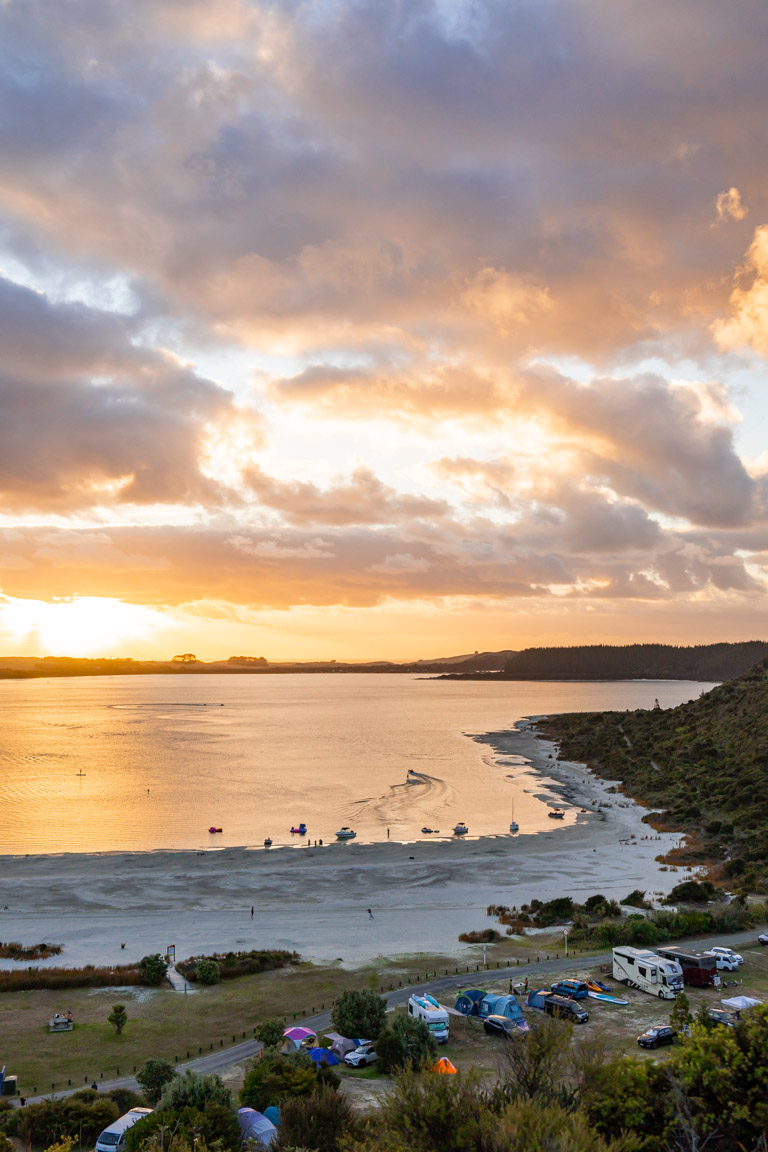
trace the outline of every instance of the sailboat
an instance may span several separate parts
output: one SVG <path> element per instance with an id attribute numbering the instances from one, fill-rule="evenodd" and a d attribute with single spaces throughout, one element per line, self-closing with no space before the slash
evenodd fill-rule
<path id="1" fill-rule="evenodd" d="M 511 806 L 511 818 L 509 826 L 509 830 L 512 834 L 519 831 L 519 825 L 514 818 L 514 800 Z"/>

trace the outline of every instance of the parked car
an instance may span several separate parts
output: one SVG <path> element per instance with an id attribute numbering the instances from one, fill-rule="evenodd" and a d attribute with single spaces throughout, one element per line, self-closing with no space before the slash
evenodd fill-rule
<path id="1" fill-rule="evenodd" d="M 573 1023 L 586 1023 L 589 1018 L 588 1013 L 573 999 L 555 994 L 551 994 L 545 999 L 544 1010 L 546 1014 L 567 1020 Z"/>
<path id="2" fill-rule="evenodd" d="M 507 1017 L 499 1015 L 490 1015 L 483 1020 L 484 1031 L 488 1034 L 508 1039 L 515 1034 L 520 1032 L 520 1029 L 514 1021 Z"/>
<path id="3" fill-rule="evenodd" d="M 760 933 L 757 938 L 758 943 L 762 945 L 768 945 L 768 933 Z"/>
<path id="4" fill-rule="evenodd" d="M 373 1042 L 366 1042 L 344 1056 L 345 1063 L 353 1067 L 364 1067 L 376 1061 L 377 1055 L 375 1051 Z"/>
<path id="5" fill-rule="evenodd" d="M 738 1022 L 732 1015 L 723 1009 L 713 1008 L 709 1008 L 708 1014 L 711 1020 L 716 1024 L 735 1028 Z"/>
<path id="6" fill-rule="evenodd" d="M 737 953 L 731 948 L 722 946 L 714 946 L 707 951 L 713 955 L 732 962 L 736 968 L 744 963 L 744 958 L 741 954 Z M 735 970 L 733 967 L 726 970 Z"/>
<path id="7" fill-rule="evenodd" d="M 583 981 L 572 979 L 563 979 L 551 985 L 552 991 L 559 995 L 566 996 L 572 999 L 582 999 L 587 997 L 589 992 L 588 985 Z"/>
<path id="8" fill-rule="evenodd" d="M 648 1029 L 637 1038 L 637 1042 L 639 1046 L 650 1049 L 673 1043 L 676 1038 L 676 1032 L 670 1026 L 655 1026 Z"/>
<path id="9" fill-rule="evenodd" d="M 740 965 L 740 961 L 733 957 L 720 954 L 713 951 L 708 951 L 705 955 L 710 956 L 715 960 L 717 971 L 738 971 Z"/>

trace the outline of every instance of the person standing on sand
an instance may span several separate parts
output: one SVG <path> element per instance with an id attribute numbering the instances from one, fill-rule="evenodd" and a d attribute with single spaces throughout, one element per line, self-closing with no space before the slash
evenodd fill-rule
<path id="1" fill-rule="evenodd" d="M 367 910 L 369 918 L 369 919 L 373 920 L 374 916 L 371 909 L 369 907 Z"/>
<path id="2" fill-rule="evenodd" d="M 254 908 L 255 907 L 251 906 L 250 913 L 250 917 L 253 918 L 254 916 Z"/>

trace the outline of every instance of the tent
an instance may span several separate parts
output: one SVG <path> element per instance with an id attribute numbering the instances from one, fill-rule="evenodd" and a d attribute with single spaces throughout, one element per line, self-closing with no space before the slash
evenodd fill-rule
<path id="1" fill-rule="evenodd" d="M 485 990 L 475 989 L 467 989 L 460 993 L 457 998 L 455 1004 L 455 1009 L 462 1014 L 468 1016 L 477 1015 L 480 1002 L 484 999 L 487 994 Z"/>
<path id="2" fill-rule="evenodd" d="M 354 1050 L 366 1041 L 362 1039 L 353 1039 L 344 1037 L 335 1032 L 326 1033 L 326 1039 L 331 1040 L 331 1050 L 341 1061 L 346 1054 Z"/>
<path id="3" fill-rule="evenodd" d="M 273 1105 L 271 1105 L 264 1110 L 264 1116 L 272 1122 L 277 1127 L 281 1125 L 280 1109 Z"/>
<path id="4" fill-rule="evenodd" d="M 530 989 L 526 1002 L 528 1006 L 540 1009 L 545 1010 L 546 999 L 552 995 L 551 989 L 547 987 L 537 989 Z"/>
<path id="5" fill-rule="evenodd" d="M 481 1019 L 485 1019 L 488 1015 L 498 1015 L 511 1019 L 521 1030 L 528 1031 L 528 1025 L 523 1016 L 522 1010 L 516 997 L 511 994 L 498 995 L 490 994 L 485 996 L 478 1006 L 478 1014 Z"/>
<path id="6" fill-rule="evenodd" d="M 251 1108 L 243 1107 L 238 1110 L 238 1120 L 243 1140 L 256 1140 L 267 1148 L 276 1140 L 278 1134 L 277 1127 L 263 1114 Z"/>
<path id="7" fill-rule="evenodd" d="M 721 999 L 721 1003 L 723 1007 L 737 1012 L 746 1010 L 762 1003 L 759 999 L 742 995 L 726 999 Z"/>
<path id="8" fill-rule="evenodd" d="M 283 1042 L 281 1047 L 282 1053 L 291 1053 L 300 1049 L 306 1050 L 317 1046 L 317 1036 L 315 1032 L 308 1028 L 297 1026 L 285 1030 L 283 1034 Z"/>
<path id="9" fill-rule="evenodd" d="M 441 1057 L 431 1068 L 431 1070 L 439 1074 L 456 1074 L 458 1070 L 447 1057 Z"/>
<path id="10" fill-rule="evenodd" d="M 309 1052 L 310 1057 L 316 1065 L 324 1064 L 328 1066 L 338 1065 L 341 1062 L 331 1049 L 319 1047 L 314 1047 Z"/>

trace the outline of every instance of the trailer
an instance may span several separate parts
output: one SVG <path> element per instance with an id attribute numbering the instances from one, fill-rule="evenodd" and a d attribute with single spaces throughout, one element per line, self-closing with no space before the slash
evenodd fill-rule
<path id="1" fill-rule="evenodd" d="M 720 987 L 721 981 L 717 965 L 717 958 L 709 953 L 688 951 L 682 948 L 673 946 L 658 948 L 658 954 L 662 957 L 675 961 L 681 966 L 684 983 L 691 986 L 702 987 Z"/>
<path id="2" fill-rule="evenodd" d="M 666 999 L 673 999 L 683 988 L 683 979 L 682 968 L 677 961 L 664 958 L 649 950 L 642 950 L 630 947 L 618 947 L 613 949 L 613 978 L 653 995 Z"/>

